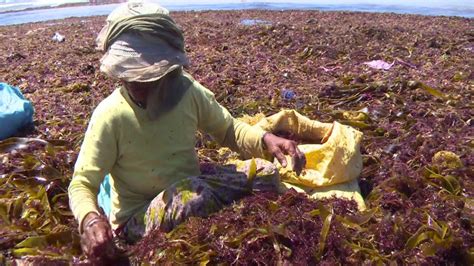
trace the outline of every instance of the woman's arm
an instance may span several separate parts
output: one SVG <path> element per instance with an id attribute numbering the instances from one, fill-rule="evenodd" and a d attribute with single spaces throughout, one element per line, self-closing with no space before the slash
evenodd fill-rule
<path id="1" fill-rule="evenodd" d="M 220 145 L 228 147 L 237 152 L 244 158 L 250 158 L 254 157 L 267 158 L 271 156 L 265 151 L 262 139 L 265 131 L 257 127 L 253 127 L 232 117 L 228 110 L 219 104 L 216 100 L 213 93 L 195 81 L 194 84 L 197 96 L 196 98 L 198 122 L 198 129 L 211 135 Z"/>
<path id="2" fill-rule="evenodd" d="M 85 135 L 78 158 L 75 165 L 73 177 L 68 189 L 70 205 L 73 213 L 79 224 L 79 229 L 82 233 L 84 219 L 90 212 L 100 214 L 97 204 L 97 196 L 100 185 L 104 178 L 111 170 L 116 160 L 117 154 L 117 146 L 116 135 L 113 129 L 111 113 L 107 111 L 104 102 L 97 107 L 92 116 Z"/>
<path id="3" fill-rule="evenodd" d="M 106 218 L 101 214 L 97 205 L 97 198 L 99 187 L 104 178 L 111 170 L 117 158 L 117 142 L 116 133 L 113 128 L 112 117 L 113 112 L 106 110 L 105 100 L 97 107 L 92 116 L 87 129 L 75 167 L 73 177 L 68 190 L 70 205 L 73 213 L 79 224 L 79 230 L 81 234 L 81 244 L 83 251 L 90 259 L 94 260 L 109 255 L 102 252 L 105 250 L 114 250 L 112 239 L 113 236 L 111 227 Z"/>
<path id="4" fill-rule="evenodd" d="M 221 145 L 226 146 L 239 153 L 244 158 L 256 157 L 269 159 L 273 156 L 276 157 L 281 164 L 286 168 L 287 162 L 284 155 L 291 155 L 293 164 L 293 170 L 299 173 L 305 165 L 305 159 L 304 155 L 298 148 L 295 142 L 282 138 L 278 137 L 259 128 L 251 126 L 232 117 L 228 111 L 216 101 L 214 94 L 195 81 L 198 90 L 202 92 L 201 100 L 198 103 L 198 112 L 199 128 L 204 131 L 212 135 Z"/>

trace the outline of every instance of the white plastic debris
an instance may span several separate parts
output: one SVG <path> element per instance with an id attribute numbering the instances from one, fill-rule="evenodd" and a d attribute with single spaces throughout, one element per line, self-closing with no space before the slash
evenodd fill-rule
<path id="1" fill-rule="evenodd" d="M 339 66 L 331 67 L 327 68 L 323 66 L 319 67 L 321 69 L 325 72 L 331 72 L 338 69 L 339 69 L 343 68 Z"/>
<path id="2" fill-rule="evenodd" d="M 386 62 L 382 60 L 374 60 L 372 61 L 364 62 L 364 64 L 372 68 L 382 70 L 389 70 L 395 63 L 395 61 L 391 63 L 392 64 Z"/>
<path id="3" fill-rule="evenodd" d="M 369 109 L 366 107 L 363 108 L 358 111 L 364 113 L 366 114 L 369 114 Z"/>
<path id="4" fill-rule="evenodd" d="M 64 42 L 65 40 L 65 36 L 61 35 L 60 33 L 56 32 L 52 38 L 53 41 L 60 43 L 60 42 Z"/>

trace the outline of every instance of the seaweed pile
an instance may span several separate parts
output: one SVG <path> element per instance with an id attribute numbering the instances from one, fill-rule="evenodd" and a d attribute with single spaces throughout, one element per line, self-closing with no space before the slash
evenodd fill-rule
<path id="1" fill-rule="evenodd" d="M 336 120 L 364 131 L 363 147 L 364 167 L 360 182 L 368 207 L 364 213 L 354 213 L 351 203 L 333 199 L 322 202 L 312 202 L 293 192 L 283 195 L 254 195 L 206 219 L 191 219 L 176 230 L 166 235 L 154 232 L 155 245 L 148 248 L 146 254 L 138 252 L 135 257 L 153 261 L 200 262 L 233 262 L 240 264 L 255 262 L 331 263 L 336 262 L 352 264 L 394 261 L 409 264 L 472 264 L 474 260 L 474 238 L 472 226 L 474 220 L 473 125 L 473 79 L 474 28 L 472 19 L 447 17 L 429 17 L 409 15 L 305 11 L 249 11 L 176 12 L 172 15 L 184 30 L 191 64 L 187 71 L 216 94 L 216 98 L 236 116 L 274 113 L 283 108 L 292 108 L 311 118 L 326 122 Z M 19 87 L 35 107 L 35 127 L 20 132 L 16 138 L 0 142 L 0 264 L 15 259 L 47 261 L 58 263 L 81 262 L 76 225 L 67 206 L 67 187 L 87 122 L 95 106 L 111 92 L 118 83 L 98 72 L 100 53 L 94 49 L 94 39 L 105 21 L 104 16 L 0 27 L 1 44 L 0 75 L 3 81 Z M 221 162 L 223 155 L 206 135 L 199 134 L 197 148 L 203 162 Z M 394 65 L 388 70 L 372 69 L 363 62 L 381 59 Z M 56 31 L 66 36 L 66 40 L 60 44 L 50 40 Z M 254 20 L 256 24 L 242 24 L 241 20 Z M 288 217 L 288 224 L 283 223 L 283 215 Z M 195 261 L 183 261 L 187 256 Z"/>
<path id="2" fill-rule="evenodd" d="M 273 193 L 259 193 L 244 199 L 233 206 L 225 209 L 207 219 L 199 218 L 191 218 L 184 224 L 167 234 L 157 230 L 150 233 L 135 246 L 134 261 L 146 261 L 152 264 L 159 264 L 172 261 L 179 264 L 190 264 L 198 262 L 215 264 L 219 263 L 256 264 L 274 264 L 290 262 L 294 264 L 306 265 L 318 262 L 335 262 L 342 258 L 347 262 L 358 262 L 353 258 L 349 258 L 352 252 L 341 243 L 350 234 L 349 230 L 343 230 L 342 223 L 356 224 L 354 213 L 358 212 L 356 202 L 336 199 L 330 199 L 319 202 L 308 199 L 305 195 L 291 190 L 280 196 Z M 322 255 L 325 248 L 329 250 L 322 261 Z"/>

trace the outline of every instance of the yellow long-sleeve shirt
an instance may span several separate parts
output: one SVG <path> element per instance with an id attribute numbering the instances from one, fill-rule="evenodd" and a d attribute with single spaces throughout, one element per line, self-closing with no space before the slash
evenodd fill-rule
<path id="1" fill-rule="evenodd" d="M 195 149 L 195 134 L 197 130 L 209 133 L 222 145 L 227 146 L 241 153 L 242 157 L 265 157 L 262 142 L 263 130 L 238 121 L 215 100 L 213 93 L 186 74 L 182 77 L 190 80 L 191 85 L 174 108 L 153 121 L 148 118 L 145 110 L 139 107 L 132 101 L 124 88 L 117 89 L 97 106 L 92 115 L 74 170 L 74 175 L 69 187 L 70 206 L 80 225 L 88 212 L 98 212 L 97 197 L 100 184 L 108 172 L 111 176 L 111 194 L 112 204 L 110 221 L 114 229 L 126 221 L 133 214 L 144 207 L 163 190 L 173 183 L 183 178 L 199 174 L 198 158 Z"/>

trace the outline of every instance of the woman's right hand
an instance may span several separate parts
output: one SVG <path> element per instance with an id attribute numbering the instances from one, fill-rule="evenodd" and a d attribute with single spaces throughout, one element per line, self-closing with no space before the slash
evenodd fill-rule
<path id="1" fill-rule="evenodd" d="M 84 253 L 89 259 L 94 260 L 106 258 L 110 256 L 114 249 L 113 244 L 113 236 L 111 227 L 106 217 L 93 212 L 91 212 L 86 215 L 82 224 L 81 246 Z"/>

